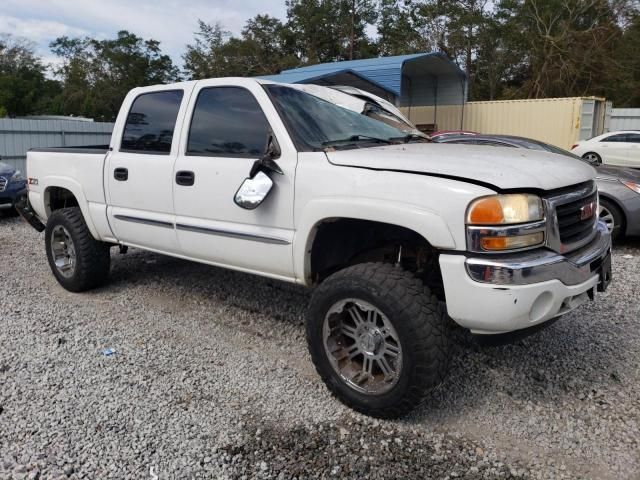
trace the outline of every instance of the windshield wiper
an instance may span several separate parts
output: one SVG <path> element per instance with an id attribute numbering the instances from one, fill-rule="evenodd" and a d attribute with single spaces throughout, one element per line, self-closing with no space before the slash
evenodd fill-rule
<path id="1" fill-rule="evenodd" d="M 397 143 L 397 139 L 387 139 L 370 136 L 366 135 L 358 134 L 357 135 L 353 135 L 345 139 L 336 140 L 328 141 L 323 142 L 322 145 L 326 147 L 331 146 L 337 145 L 345 143 L 361 141 L 372 141 L 378 143 L 382 143 L 391 145 Z"/>
<path id="2" fill-rule="evenodd" d="M 388 140 L 395 141 L 399 141 L 404 143 L 408 143 L 413 140 L 418 140 L 428 142 L 432 141 L 428 137 L 415 133 L 411 133 L 401 137 L 394 137 Z"/>

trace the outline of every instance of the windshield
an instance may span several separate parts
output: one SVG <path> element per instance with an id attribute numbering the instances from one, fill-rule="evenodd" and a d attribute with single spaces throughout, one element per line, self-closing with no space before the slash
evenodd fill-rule
<path id="1" fill-rule="evenodd" d="M 407 140 L 407 132 L 356 112 L 341 107 L 312 95 L 283 85 L 267 84 L 265 88 L 270 94 L 278 110 L 291 134 L 296 138 L 298 144 L 302 143 L 312 149 L 339 148 L 346 148 L 374 143 L 398 143 L 398 141 Z"/>
<path id="2" fill-rule="evenodd" d="M 372 103 L 367 103 L 364 113 L 369 117 L 382 122 L 399 129 L 406 133 L 419 133 L 413 125 L 408 124 L 402 119 L 396 115 L 381 107 Z"/>

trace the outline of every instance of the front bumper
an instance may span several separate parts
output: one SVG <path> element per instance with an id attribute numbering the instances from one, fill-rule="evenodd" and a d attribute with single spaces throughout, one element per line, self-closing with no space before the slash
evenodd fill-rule
<path id="1" fill-rule="evenodd" d="M 568 312 L 587 301 L 600 282 L 599 270 L 611 251 L 611 240 L 605 225 L 599 222 L 597 236 L 587 245 L 567 255 L 561 255 L 547 250 L 543 250 L 496 256 L 473 256 L 441 254 L 440 261 L 449 315 L 459 324 L 477 334 L 494 334 L 510 332 L 534 326 Z"/>
<path id="2" fill-rule="evenodd" d="M 9 209 L 13 208 L 18 196 L 19 196 L 20 192 L 26 188 L 26 181 L 9 181 L 6 185 L 4 189 L 0 193 L 0 210 Z"/>

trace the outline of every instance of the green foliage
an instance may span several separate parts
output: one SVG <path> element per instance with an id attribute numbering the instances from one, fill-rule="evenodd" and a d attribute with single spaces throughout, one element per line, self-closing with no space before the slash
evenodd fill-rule
<path id="1" fill-rule="evenodd" d="M 56 92 L 56 86 L 45 78 L 45 68 L 39 58 L 35 55 L 33 45 L 26 40 L 13 37 L 9 35 L 5 35 L 0 38 L 0 116 L 21 116 L 38 113 L 48 110 L 46 104 L 52 93 Z"/>
<path id="2" fill-rule="evenodd" d="M 258 15 L 248 20 L 239 35 L 234 36 L 221 25 L 199 21 L 197 34 L 183 55 L 185 77 L 193 79 L 227 76 L 250 76 L 274 74 L 286 69 L 309 64 L 429 51 L 442 51 L 468 73 L 470 100 L 598 95 L 608 97 L 617 106 L 640 107 L 640 10 L 637 0 L 286 0 L 287 18 L 282 20 L 266 15 Z M 57 79 L 48 78 L 45 67 L 28 41 L 6 36 L 0 37 L 0 116 L 45 113 L 87 116 L 102 120 L 113 120 L 126 93 L 133 87 L 176 81 L 181 75 L 170 57 L 162 53 L 159 42 L 142 38 L 123 30 L 113 39 L 74 38 L 60 37 L 50 47 L 61 60 L 54 72 Z"/>
<path id="3" fill-rule="evenodd" d="M 407 0 L 381 0 L 380 5 L 377 25 L 378 37 L 377 44 L 380 55 L 386 56 L 407 54 L 428 51 L 432 50 L 428 37 L 419 32 L 422 22 L 415 14 L 415 6 Z"/>
<path id="4" fill-rule="evenodd" d="M 187 50 L 183 58 L 185 63 L 184 68 L 189 78 L 196 79 L 229 76 L 251 76 L 272 74 L 297 65 L 298 61 L 289 48 L 290 41 L 290 33 L 278 19 L 265 15 L 259 15 L 246 22 L 241 38 L 234 37 L 219 24 L 210 25 L 199 19 L 199 30 L 196 34 L 195 43 L 187 46 Z"/>
<path id="5" fill-rule="evenodd" d="M 115 39 L 99 40 L 88 38 L 76 38 L 60 37 L 51 44 L 52 52 L 62 59 L 63 64 L 54 71 L 61 81 L 62 91 L 55 100 L 60 112 L 65 115 L 80 115 L 107 121 L 115 119 L 121 103 L 128 91 L 135 87 L 156 84 L 173 82 L 179 79 L 179 71 L 168 55 L 162 54 L 159 43 L 154 40 L 146 40 L 126 31 L 120 31 Z"/>

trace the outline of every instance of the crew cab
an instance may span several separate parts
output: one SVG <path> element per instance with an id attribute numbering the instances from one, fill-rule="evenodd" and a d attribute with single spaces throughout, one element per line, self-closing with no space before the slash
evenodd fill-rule
<path id="1" fill-rule="evenodd" d="M 454 322 L 480 336 L 528 331 L 570 311 L 606 289 L 611 277 L 610 237 L 606 226 L 597 220 L 598 198 L 593 169 L 583 162 L 545 152 L 429 143 L 427 139 L 287 85 L 247 78 L 222 78 L 132 89 L 124 100 L 108 147 L 35 149 L 27 155 L 28 195 L 18 206 L 22 216 L 44 234 L 44 246 L 53 275 L 65 289 L 79 293 L 107 282 L 111 248 L 128 246 L 313 287 L 306 325 L 308 345 L 315 367 L 328 388 L 344 403 L 361 412 L 378 417 L 397 417 L 411 410 L 442 382 L 449 366 L 450 328 Z"/>

